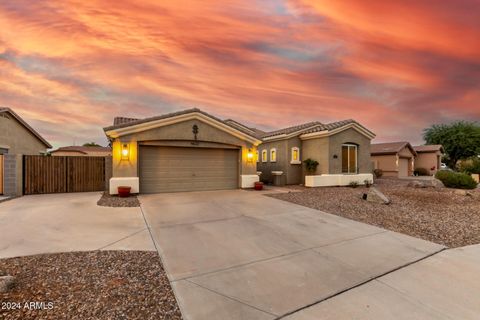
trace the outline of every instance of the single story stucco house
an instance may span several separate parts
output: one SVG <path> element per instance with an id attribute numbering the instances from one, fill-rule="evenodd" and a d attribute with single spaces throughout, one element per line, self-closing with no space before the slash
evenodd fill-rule
<path id="1" fill-rule="evenodd" d="M 258 147 L 257 166 L 262 181 L 271 183 L 276 175 L 281 173 L 284 184 L 315 184 L 315 186 L 336 184 L 333 180 L 343 179 L 359 174 L 371 174 L 372 170 L 370 158 L 370 144 L 375 135 L 357 122 L 353 120 L 347 120 L 326 124 L 318 122 L 312 122 L 261 134 L 262 144 Z M 306 172 L 302 161 L 308 159 L 316 160 L 319 164 L 315 172 Z M 318 176 L 315 183 L 305 176 Z"/>
<path id="2" fill-rule="evenodd" d="M 315 158 L 320 164 L 315 173 L 308 177 L 323 177 L 322 179 L 304 178 L 311 182 L 311 186 L 321 185 L 329 174 L 333 184 L 345 184 L 352 179 L 357 179 L 360 183 L 371 178 L 370 141 L 375 135 L 353 120 L 326 125 L 320 123 L 298 126 L 294 129 L 289 128 L 269 133 L 245 126 L 233 120 L 223 120 L 195 108 L 164 115 L 142 119 L 116 117 L 112 126 L 103 129 L 112 146 L 112 177 L 110 181 L 110 194 L 116 194 L 118 186 L 130 186 L 133 193 L 150 193 L 247 188 L 253 187 L 254 182 L 259 181 L 259 170 L 266 176 L 276 169 L 283 170 L 290 183 L 301 183 L 303 178 L 301 159 L 307 157 Z M 257 166 L 256 155 L 267 150 L 271 161 L 272 149 L 276 150 L 277 163 L 294 166 L 292 171 L 289 167 Z M 368 176 L 362 176 L 358 174 L 363 172 Z"/>
<path id="3" fill-rule="evenodd" d="M 21 194 L 22 182 L 22 155 L 36 155 L 45 154 L 48 148 L 52 147 L 49 142 L 44 139 L 41 135 L 22 119 L 19 115 L 9 108 L 4 107 L 0 107 L 0 194 L 5 194 L 10 195 Z"/>
<path id="4" fill-rule="evenodd" d="M 444 153 L 443 145 L 423 145 L 421 146 L 415 146 L 413 147 L 417 154 L 415 161 L 415 169 L 419 169 L 422 168 L 427 170 L 430 175 L 434 175 L 439 170 L 441 163 L 441 159 Z"/>
<path id="5" fill-rule="evenodd" d="M 371 144 L 371 159 L 373 163 L 374 169 L 381 169 L 384 176 L 397 177 L 405 177 L 413 175 L 416 152 L 409 142 L 393 142 L 389 143 Z"/>
<path id="6" fill-rule="evenodd" d="M 88 156 L 109 157 L 112 155 L 112 150 L 110 147 L 94 146 L 64 146 L 50 152 L 51 156 Z"/>

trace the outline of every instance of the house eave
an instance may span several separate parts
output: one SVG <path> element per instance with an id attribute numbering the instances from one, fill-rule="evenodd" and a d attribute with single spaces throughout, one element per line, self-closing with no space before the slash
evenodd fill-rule
<path id="1" fill-rule="evenodd" d="M 172 117 L 141 123 L 119 128 L 111 129 L 105 128 L 105 134 L 110 138 L 115 139 L 127 135 L 144 131 L 178 123 L 190 120 L 198 120 L 208 124 L 218 129 L 228 133 L 240 139 L 253 144 L 254 146 L 258 146 L 262 141 L 255 137 L 246 134 L 236 129 L 221 122 L 211 118 L 199 112 L 190 113 L 179 115 Z"/>
<path id="2" fill-rule="evenodd" d="M 263 141 L 267 142 L 280 140 L 289 139 L 293 137 L 301 135 L 303 131 L 304 132 L 313 129 L 320 126 L 321 125 L 317 124 L 312 126 L 287 134 L 284 134 L 286 133 L 271 136 L 265 137 L 264 136 Z"/>
<path id="3" fill-rule="evenodd" d="M 351 128 L 370 139 L 373 139 L 377 136 L 356 123 L 352 123 L 332 130 L 326 130 L 304 134 L 300 136 L 300 139 L 305 140 L 318 138 L 331 136 Z"/>

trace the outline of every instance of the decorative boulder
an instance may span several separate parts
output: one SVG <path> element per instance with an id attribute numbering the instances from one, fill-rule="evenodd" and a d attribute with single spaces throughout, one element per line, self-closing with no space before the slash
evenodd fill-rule
<path id="1" fill-rule="evenodd" d="M 438 179 L 434 178 L 434 179 L 427 181 L 426 184 L 428 187 L 439 188 L 445 188 L 443 182 Z"/>
<path id="2" fill-rule="evenodd" d="M 454 189 L 454 194 L 461 196 L 473 196 L 471 192 L 467 190 L 460 189 L 456 189 L 455 191 Z"/>
<path id="3" fill-rule="evenodd" d="M 418 188 L 443 188 L 445 187 L 443 183 L 439 180 L 435 178 L 431 180 L 420 181 L 416 180 L 409 182 L 407 186 L 409 187 Z"/>
<path id="4" fill-rule="evenodd" d="M 11 289 L 14 286 L 15 282 L 15 277 L 11 276 L 1 276 L 0 279 L 0 293 L 4 293 Z"/>
<path id="5" fill-rule="evenodd" d="M 370 187 L 368 192 L 366 195 L 366 199 L 367 201 L 381 204 L 390 204 L 391 201 L 381 192 L 376 188 L 374 187 Z"/>
<path id="6" fill-rule="evenodd" d="M 425 188 L 426 186 L 425 184 L 419 181 L 414 180 L 414 181 L 409 182 L 407 185 L 408 187 L 419 188 Z"/>

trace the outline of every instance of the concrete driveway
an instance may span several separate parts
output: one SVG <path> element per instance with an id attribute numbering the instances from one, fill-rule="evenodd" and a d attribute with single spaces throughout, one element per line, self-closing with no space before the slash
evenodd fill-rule
<path id="1" fill-rule="evenodd" d="M 45 253 L 94 250 L 100 249 L 107 250 L 155 250 L 154 246 L 143 218 L 140 208 L 116 208 L 102 207 L 95 205 L 101 195 L 98 191 L 90 193 L 78 193 L 39 195 L 26 196 L 0 203 L 0 258 L 12 257 Z"/>
<path id="2" fill-rule="evenodd" d="M 268 197 L 253 191 L 225 191 L 146 195 L 140 197 L 144 214 L 153 236 L 183 313 L 185 319 L 272 319 L 293 313 L 376 278 L 386 273 L 442 250 L 442 246 Z"/>

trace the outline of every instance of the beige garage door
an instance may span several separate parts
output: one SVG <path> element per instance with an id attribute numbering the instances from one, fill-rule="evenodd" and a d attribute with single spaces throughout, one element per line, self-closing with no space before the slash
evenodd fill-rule
<path id="1" fill-rule="evenodd" d="M 154 193 L 188 191 L 234 189 L 238 188 L 238 150 L 230 149 L 218 149 L 174 147 L 141 146 L 140 149 L 139 169 L 140 173 L 140 193 Z"/>
<path id="2" fill-rule="evenodd" d="M 409 159 L 401 158 L 399 160 L 399 177 L 404 177 L 408 176 Z"/>

